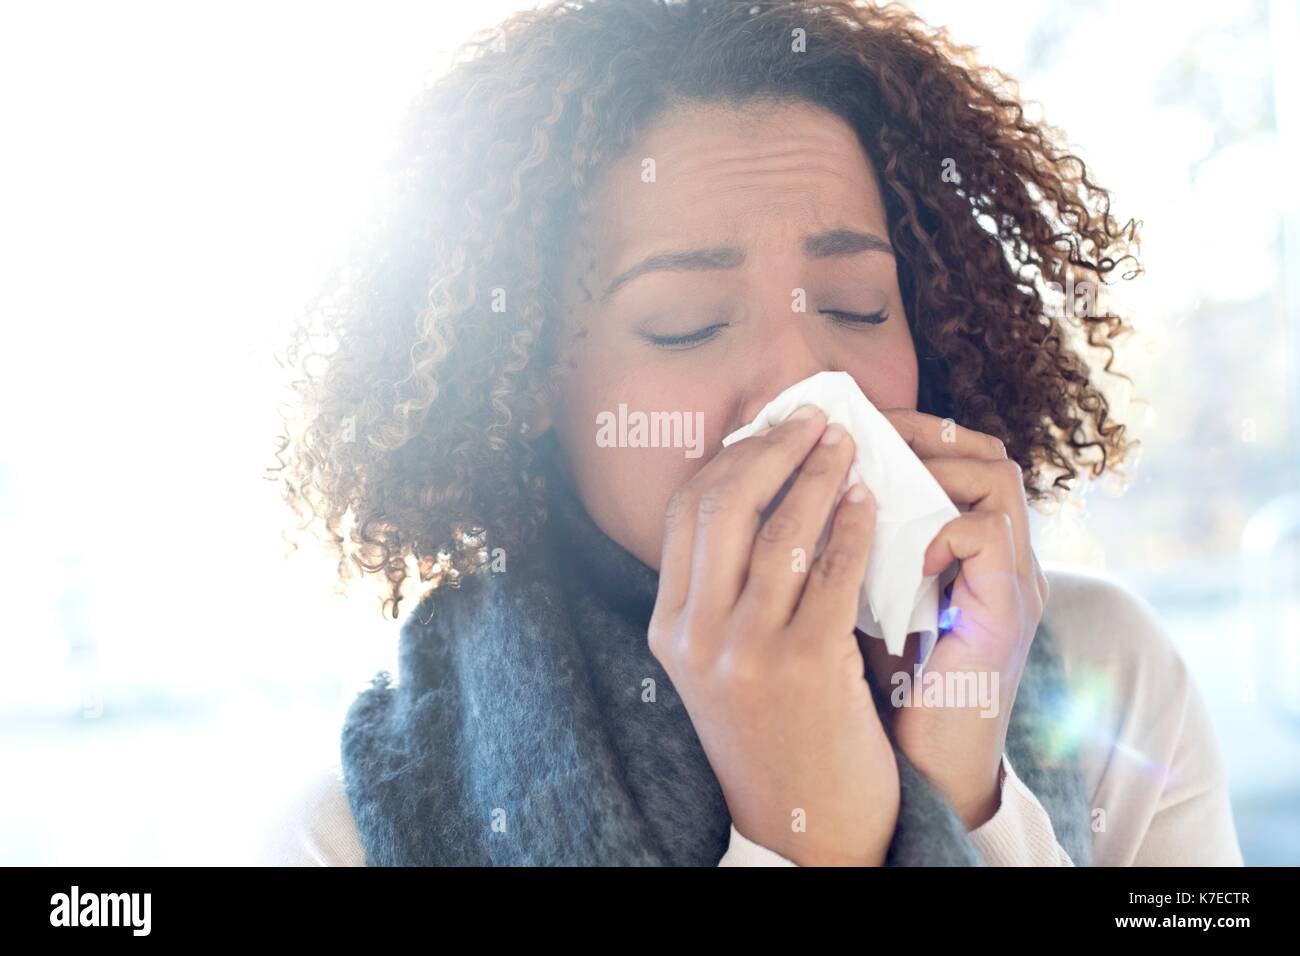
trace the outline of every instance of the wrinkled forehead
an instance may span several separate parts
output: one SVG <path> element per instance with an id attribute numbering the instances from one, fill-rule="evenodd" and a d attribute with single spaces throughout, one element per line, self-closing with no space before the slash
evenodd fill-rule
<path id="1" fill-rule="evenodd" d="M 606 169 L 593 188 L 577 246 L 588 283 L 616 274 L 627 264 L 662 248 L 689 245 L 736 245 L 758 254 L 793 252 L 800 237 L 824 229 L 853 227 L 884 236 L 889 232 L 876 174 L 851 125 L 821 107 L 799 101 L 757 102 L 740 107 L 705 105 L 676 108 L 652 123 L 629 151 Z"/>

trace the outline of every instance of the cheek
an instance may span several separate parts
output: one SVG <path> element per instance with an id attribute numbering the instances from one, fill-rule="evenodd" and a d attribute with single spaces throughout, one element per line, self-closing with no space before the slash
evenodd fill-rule
<path id="1" fill-rule="evenodd" d="M 917 360 L 909 329 L 904 321 L 891 330 L 891 336 L 867 357 L 851 359 L 847 367 L 871 402 L 879 409 L 898 408 L 916 409 L 919 381 Z"/>
<path id="2" fill-rule="evenodd" d="M 728 419 L 727 406 L 718 397 L 726 392 L 714 382 L 686 381 L 651 381 L 648 375 L 609 361 L 590 363 L 583 377 L 573 377 L 582 387 L 566 389 L 561 415 L 555 424 L 585 506 L 597 525 L 610 537 L 651 567 L 657 569 L 661 552 L 664 510 L 672 493 L 699 471 L 719 448 Z M 671 433 L 678 447 L 634 447 L 636 414 L 669 413 L 681 413 L 681 431 Z"/>

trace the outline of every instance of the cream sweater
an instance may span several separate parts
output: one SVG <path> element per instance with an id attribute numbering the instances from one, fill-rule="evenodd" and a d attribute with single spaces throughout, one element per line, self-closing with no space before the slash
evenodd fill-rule
<path id="1" fill-rule="evenodd" d="M 1243 865 L 1229 804 L 1226 772 L 1209 714 L 1176 648 L 1151 607 L 1133 592 L 1104 576 L 1061 568 L 1047 568 L 1051 592 L 1044 618 L 1059 648 L 1073 699 L 1081 711 L 1081 763 L 1092 808 L 1094 864 L 1100 866 Z M 262 841 L 261 865 L 364 866 L 364 859 L 337 764 L 311 783 L 296 801 L 282 810 Z M 1001 805 L 992 818 L 969 834 L 988 866 L 1072 866 L 1072 861 L 1056 840 L 1049 816 L 1004 756 Z M 729 845 L 718 866 L 795 865 L 788 860 L 746 838 L 733 825 Z"/>

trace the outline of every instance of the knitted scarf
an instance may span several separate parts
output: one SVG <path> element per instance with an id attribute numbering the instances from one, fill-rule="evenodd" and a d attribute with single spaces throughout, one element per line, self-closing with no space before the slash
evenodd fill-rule
<path id="1" fill-rule="evenodd" d="M 432 594 L 409 613 L 400 630 L 397 684 L 381 671 L 347 711 L 340 740 L 344 783 L 368 865 L 716 865 L 728 847 L 731 821 L 723 795 L 680 697 L 647 646 L 647 630 L 657 591 L 657 573 L 602 532 L 586 512 L 569 479 L 548 475 L 550 505 L 539 544 L 524 558 L 507 557 L 506 570 L 466 575 L 456 590 Z M 1039 627 L 1015 699 L 1005 750 L 1012 766 L 1050 815 L 1057 838 L 1077 865 L 1091 865 L 1090 815 L 1082 777 L 1073 760 L 1047 758 L 1054 716 L 1067 700 L 1060 660 L 1046 629 Z M 886 865 L 984 865 L 961 822 L 942 797 L 896 746 L 901 806 Z M 892 705 L 873 685 L 878 711 Z"/>

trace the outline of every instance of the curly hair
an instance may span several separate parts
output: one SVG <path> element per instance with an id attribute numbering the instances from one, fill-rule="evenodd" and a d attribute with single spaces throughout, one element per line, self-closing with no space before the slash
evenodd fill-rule
<path id="1" fill-rule="evenodd" d="M 1063 149 L 1058 129 L 1027 119 L 1014 82 L 903 8 L 830 0 L 809 4 L 787 0 L 594 0 L 556 3 L 514 16 L 462 46 L 452 68 L 414 98 L 386 164 L 382 198 L 354 247 L 307 304 L 283 357 L 296 374 L 294 401 L 269 472 L 305 527 L 324 527 L 345 581 L 353 564 L 388 581 L 381 608 L 396 617 L 411 558 L 430 587 L 454 585 L 485 562 L 484 535 L 511 554 L 530 546 L 545 515 L 545 467 L 520 428 L 555 369 L 562 329 L 559 284 L 594 178 L 660 115 L 681 103 L 789 99 L 822 106 L 852 125 L 881 179 L 901 291 L 919 362 L 918 408 L 1000 438 L 1022 470 L 1030 501 L 1068 487 L 1084 468 L 1096 477 L 1122 461 L 1131 446 L 1079 349 L 1101 349 L 1111 373 L 1114 337 L 1133 329 L 1107 308 L 1061 309 L 1059 290 L 1104 286 L 1126 261 L 1125 279 L 1139 273 L 1137 223 L 1113 220 L 1108 192 L 1090 180 L 1083 160 Z M 493 291 L 509 289 L 510 310 L 493 309 Z"/>

